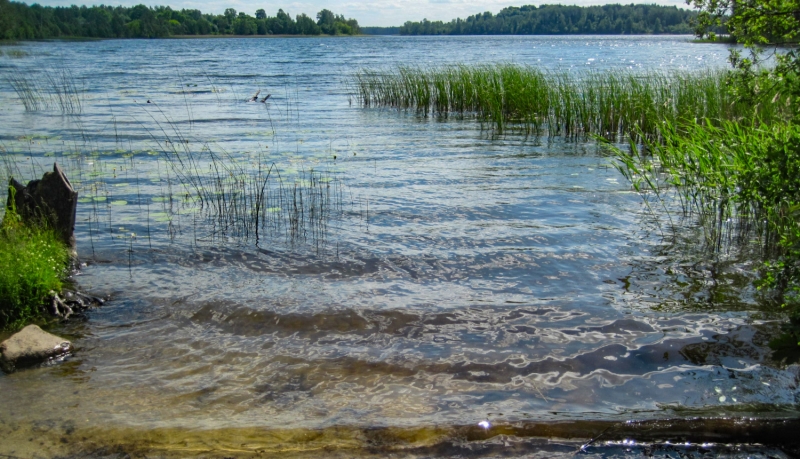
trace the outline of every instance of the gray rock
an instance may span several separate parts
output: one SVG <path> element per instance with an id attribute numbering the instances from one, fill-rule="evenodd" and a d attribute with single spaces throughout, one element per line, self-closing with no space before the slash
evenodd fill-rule
<path id="1" fill-rule="evenodd" d="M 32 180 L 25 186 L 13 178 L 10 179 L 10 185 L 15 191 L 8 195 L 7 208 L 14 206 L 24 222 L 32 221 L 37 223 L 43 221 L 57 231 L 64 243 L 72 249 L 74 259 L 77 255 L 74 234 L 78 194 L 73 187 L 59 166 L 54 164 L 53 172 L 46 172 L 40 180 Z"/>
<path id="2" fill-rule="evenodd" d="M 20 331 L 1 343 L 0 344 L 0 368 L 9 373 L 17 369 L 47 361 L 68 354 L 73 348 L 69 341 L 44 331 L 36 325 L 28 325 Z"/>

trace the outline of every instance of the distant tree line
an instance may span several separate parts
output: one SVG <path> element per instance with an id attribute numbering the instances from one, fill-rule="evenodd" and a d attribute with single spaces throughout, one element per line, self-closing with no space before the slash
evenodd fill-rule
<path id="1" fill-rule="evenodd" d="M 0 39 L 34 39 L 68 37 L 127 38 L 159 38 L 177 35 L 265 35 L 276 34 L 299 35 L 353 35 L 361 33 L 356 19 L 349 19 L 325 9 L 317 13 L 316 21 L 305 14 L 297 15 L 294 19 L 280 8 L 274 17 L 268 16 L 264 9 L 257 10 L 254 17 L 228 7 L 222 15 L 204 14 L 200 10 L 184 9 L 179 11 L 163 6 L 152 8 L 141 4 L 133 7 L 91 6 L 50 7 L 0 0 Z"/>
<path id="2" fill-rule="evenodd" d="M 436 21 L 406 22 L 400 29 L 400 35 L 498 35 L 591 34 L 688 34 L 694 32 L 690 21 L 697 17 L 697 13 L 672 6 L 648 5 L 631 5 L 609 4 L 611 5 L 582 7 L 576 6 L 550 5 L 513 7 L 504 8 L 497 15 L 487 12 L 448 22 Z"/>

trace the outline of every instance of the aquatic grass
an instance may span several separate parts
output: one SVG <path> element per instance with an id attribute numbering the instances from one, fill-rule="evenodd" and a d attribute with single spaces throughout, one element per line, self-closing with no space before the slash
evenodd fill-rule
<path id="1" fill-rule="evenodd" d="M 195 242 L 236 243 L 273 241 L 284 237 L 291 244 L 322 244 L 329 233 L 329 223 L 346 215 L 346 207 L 358 209 L 359 203 L 350 196 L 345 200 L 344 173 L 330 160 L 336 156 L 331 152 L 300 160 L 300 142 L 296 153 L 284 152 L 274 131 L 268 137 L 272 143 L 249 151 L 229 151 L 226 146 L 195 136 L 191 124 L 172 120 L 157 102 L 141 106 L 142 114 L 150 119 L 134 120 L 148 138 L 141 144 L 129 143 L 127 148 L 114 138 L 104 141 L 102 133 L 80 131 L 67 142 L 59 141 L 62 151 L 53 153 L 58 158 L 81 194 L 80 207 L 85 217 L 77 229 L 85 234 L 93 255 L 99 238 L 106 238 L 120 249 L 119 238 L 125 239 L 127 251 L 141 244 L 155 246 L 156 239 L 167 233 L 170 238 L 187 233 Z M 6 165 L 5 176 L 21 167 L 33 175 L 40 169 L 39 160 L 55 147 L 34 142 L 27 136 L 11 140 L 8 153 L 0 144 L 0 166 Z M 295 107 L 287 108 L 285 122 L 293 122 Z M 130 185 L 130 189 L 118 188 L 123 180 Z M 285 163 L 275 155 L 290 156 Z M 139 234 L 135 240 L 130 240 L 130 234 Z M 26 83 L 42 81 L 27 78 Z"/>
<path id="2" fill-rule="evenodd" d="M 173 216 L 194 208 L 210 226 L 209 237 L 252 239 L 257 243 L 266 236 L 285 235 L 287 239 L 297 242 L 310 240 L 319 243 L 325 239 L 329 219 L 344 212 L 344 185 L 336 174 L 320 169 L 281 170 L 275 163 L 269 162 L 259 152 L 254 158 L 244 159 L 245 155 L 234 155 L 220 146 L 194 141 L 183 134 L 179 126 L 160 112 L 160 117 L 151 116 L 158 127 L 159 133 L 150 132 L 157 151 L 167 167 L 167 189 L 160 198 L 165 215 Z M 173 189 L 173 182 L 181 191 Z"/>
<path id="3" fill-rule="evenodd" d="M 47 107 L 47 100 L 42 96 L 43 92 L 38 85 L 38 80 L 27 78 L 15 72 L 12 72 L 4 76 L 5 81 L 12 87 L 27 112 L 38 111 Z"/>
<path id="4" fill-rule="evenodd" d="M 7 209 L 0 230 L 0 329 L 15 329 L 43 316 L 45 302 L 53 291 L 60 293 L 63 281 L 69 272 L 70 257 L 68 248 L 59 238 L 56 233 L 43 225 L 22 225 L 13 209 Z"/>
<path id="5" fill-rule="evenodd" d="M 68 68 L 64 68 L 57 71 L 53 70 L 44 73 L 44 77 L 50 90 L 50 96 L 62 113 L 73 114 L 77 114 L 82 112 L 83 94 L 83 90 L 78 87 L 76 80 Z"/>
<path id="6" fill-rule="evenodd" d="M 558 135 L 570 138 L 595 134 L 612 139 L 631 134 L 658 136 L 662 122 L 675 123 L 697 119 L 728 120 L 749 120 L 760 119 L 765 122 L 787 116 L 788 110 L 781 104 L 764 104 L 753 107 L 739 101 L 727 89 L 726 83 L 729 73 L 724 71 L 634 73 L 623 71 L 601 71 L 578 73 L 550 72 L 535 67 L 510 64 L 417 67 L 401 66 L 386 71 L 363 69 L 356 72 L 351 82 L 355 96 L 363 107 L 389 107 L 414 110 L 422 115 L 446 116 L 450 115 L 473 116 L 499 133 L 509 127 L 526 133 Z"/>
<path id="7" fill-rule="evenodd" d="M 800 129 L 796 124 L 775 122 L 770 125 L 759 121 L 748 123 L 727 120 L 715 123 L 709 119 L 700 122 L 664 123 L 659 140 L 644 138 L 642 144 L 631 141 L 627 150 L 608 145 L 616 166 L 638 192 L 654 196 L 666 206 L 673 199 L 681 213 L 703 229 L 705 246 L 714 254 L 733 248 L 745 248 L 757 241 L 763 260 L 768 260 L 766 282 L 779 291 L 800 297 L 800 185 Z"/>
<path id="8" fill-rule="evenodd" d="M 15 49 L 5 50 L 5 55 L 6 55 L 11 58 L 17 58 L 17 59 L 26 57 L 30 56 L 30 53 L 26 51 L 22 50 Z M 0 55 L 2 55 L 2 50 L 0 50 Z"/>
<path id="9" fill-rule="evenodd" d="M 18 68 L 12 68 L 3 75 L 5 82 L 10 85 L 23 105 L 26 111 L 30 112 L 44 110 L 58 110 L 62 113 L 69 114 L 78 114 L 82 112 L 84 92 L 78 85 L 76 79 L 69 69 L 65 68 L 59 69 L 48 69 L 36 72 L 23 71 Z"/>

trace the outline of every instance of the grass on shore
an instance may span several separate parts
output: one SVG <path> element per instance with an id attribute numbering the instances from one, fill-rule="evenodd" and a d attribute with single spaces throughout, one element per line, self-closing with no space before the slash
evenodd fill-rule
<path id="1" fill-rule="evenodd" d="M 388 71 L 364 69 L 356 73 L 352 81 L 354 93 L 364 107 L 390 107 L 415 110 L 424 115 L 445 116 L 474 116 L 482 122 L 488 123 L 498 133 L 510 128 L 538 135 L 545 134 L 570 138 L 595 134 L 610 139 L 634 133 L 657 136 L 664 122 L 676 125 L 682 120 L 707 119 L 720 120 L 736 120 L 760 118 L 765 121 L 785 116 L 785 100 L 777 95 L 776 103 L 753 106 L 739 102 L 726 88 L 727 71 L 682 72 L 653 72 L 642 74 L 621 71 L 574 73 L 557 73 L 545 71 L 535 67 L 510 64 L 469 66 L 462 65 L 425 68 L 401 66 Z"/>
<path id="2" fill-rule="evenodd" d="M 70 260 L 69 249 L 58 237 L 55 232 L 45 227 L 22 225 L 13 209 L 8 209 L 0 227 L 0 329 L 15 329 L 43 317 L 45 312 L 44 304 L 51 291 L 60 292 L 63 280 L 68 274 L 68 268 Z"/>

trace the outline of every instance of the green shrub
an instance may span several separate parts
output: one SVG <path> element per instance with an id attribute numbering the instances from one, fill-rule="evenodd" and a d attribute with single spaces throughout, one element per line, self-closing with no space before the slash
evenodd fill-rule
<path id="1" fill-rule="evenodd" d="M 57 236 L 55 232 L 45 227 L 33 227 L 21 224 L 14 210 L 7 210 L 3 222 L 0 226 L 0 328 L 16 329 L 32 321 L 43 317 L 44 305 L 51 291 L 59 292 L 62 286 L 62 280 L 67 276 L 70 257 L 68 248 Z"/>

